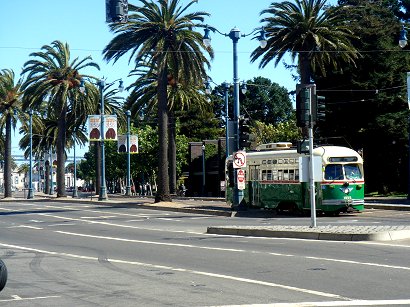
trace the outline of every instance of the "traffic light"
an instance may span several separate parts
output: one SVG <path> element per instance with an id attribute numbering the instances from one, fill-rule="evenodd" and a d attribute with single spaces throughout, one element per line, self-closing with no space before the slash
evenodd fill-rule
<path id="1" fill-rule="evenodd" d="M 241 118 L 239 121 L 239 145 L 240 149 L 248 147 L 250 147 L 251 143 L 253 139 L 253 135 L 251 135 L 250 130 L 250 119 L 248 118 Z"/>
<path id="2" fill-rule="evenodd" d="M 325 97 L 323 96 L 316 96 L 316 122 L 324 122 L 326 119 L 326 110 Z"/>
<path id="3" fill-rule="evenodd" d="M 305 127 L 309 125 L 310 103 L 311 91 L 311 87 L 305 86 L 307 85 L 298 84 L 296 90 L 296 108 L 297 126 L 300 127 Z"/>
<path id="4" fill-rule="evenodd" d="M 106 0 L 106 22 L 110 23 L 111 22 L 127 22 L 128 20 L 128 0 Z"/>
<path id="5" fill-rule="evenodd" d="M 301 141 L 297 141 L 297 153 L 309 154 L 309 140 L 299 140 Z"/>

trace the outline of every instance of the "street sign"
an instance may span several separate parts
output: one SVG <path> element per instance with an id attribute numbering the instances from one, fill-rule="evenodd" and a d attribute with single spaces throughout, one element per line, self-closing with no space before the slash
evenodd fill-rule
<path id="1" fill-rule="evenodd" d="M 240 169 L 238 170 L 237 171 L 237 186 L 239 190 L 244 190 L 245 188 L 245 174 L 244 170 Z"/>
<path id="2" fill-rule="evenodd" d="M 234 153 L 233 162 L 233 166 L 235 169 L 239 168 L 243 168 L 246 167 L 246 152 L 244 151 L 238 151 Z"/>

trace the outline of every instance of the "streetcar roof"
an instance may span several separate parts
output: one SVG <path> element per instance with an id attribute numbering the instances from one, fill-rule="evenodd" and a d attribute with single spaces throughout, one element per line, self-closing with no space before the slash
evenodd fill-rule
<path id="1" fill-rule="evenodd" d="M 323 162 L 328 163 L 330 158 L 347 157 L 356 157 L 355 161 L 349 161 L 352 162 L 363 163 L 363 159 L 357 152 L 352 149 L 346 147 L 336 146 L 322 146 L 314 148 L 313 153 L 316 156 L 322 156 Z M 250 158 L 257 158 L 280 157 L 296 157 L 303 156 L 303 154 L 299 154 L 296 149 L 286 149 L 284 150 L 276 150 L 254 151 L 246 152 L 246 156 Z M 232 160 L 232 155 L 227 158 L 227 160 Z M 347 161 L 339 161 L 342 162 L 349 162 Z"/>

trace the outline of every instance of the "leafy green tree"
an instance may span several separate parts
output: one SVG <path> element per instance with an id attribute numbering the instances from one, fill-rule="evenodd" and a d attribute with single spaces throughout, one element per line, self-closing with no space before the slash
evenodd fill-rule
<path id="1" fill-rule="evenodd" d="M 0 71 L 0 112 L 2 116 L 0 118 L 0 127 L 1 129 L 5 128 L 4 165 L 4 171 L 3 175 L 4 179 L 4 197 L 11 197 L 12 193 L 11 188 L 12 184 L 11 179 L 12 166 L 11 147 L 11 130 L 16 127 L 18 113 L 21 109 L 21 98 L 22 94 L 21 87 L 22 82 L 20 78 L 15 84 L 15 73 L 11 70 L 5 69 Z"/>
<path id="2" fill-rule="evenodd" d="M 68 45 L 59 41 L 55 41 L 48 45 L 42 46 L 42 51 L 29 54 L 33 58 L 24 64 L 22 74 L 28 74 L 22 88 L 24 89 L 23 105 L 23 109 L 37 109 L 46 99 L 49 103 L 48 116 L 53 115 L 57 120 L 58 135 L 56 140 L 57 162 L 57 197 L 66 197 L 65 184 L 65 149 L 67 145 L 67 114 L 70 106 L 74 100 L 74 93 L 79 92 L 79 88 L 82 76 L 79 72 L 86 68 L 91 67 L 99 69 L 99 66 L 93 62 L 90 56 L 80 60 L 77 58 L 71 61 L 71 53 Z M 86 114 L 92 114 L 93 101 L 86 96 L 83 100 L 84 104 L 84 109 L 89 110 Z"/>
<path id="3" fill-rule="evenodd" d="M 202 34 L 192 29 L 200 25 L 208 14 L 204 12 L 187 13 L 187 11 L 196 1 L 189 1 L 186 6 L 179 6 L 179 0 L 140 0 L 141 6 L 129 5 L 129 20 L 126 24 L 114 23 L 110 24 L 110 29 L 117 35 L 105 48 L 103 53 L 106 60 L 117 60 L 130 51 L 136 67 L 142 64 L 147 64 L 158 71 L 157 89 L 158 101 L 158 128 L 159 137 L 158 168 L 158 189 L 155 202 L 171 200 L 169 188 L 168 163 L 168 137 L 167 132 L 169 119 L 167 86 L 169 82 L 178 83 L 182 80 L 191 82 L 193 84 L 200 84 L 206 75 L 205 65 L 209 66 L 209 62 L 203 53 L 205 47 L 202 41 Z M 212 50 L 208 49 L 208 53 L 212 56 Z"/>
<path id="4" fill-rule="evenodd" d="M 243 94 L 241 101 L 241 107 L 243 110 L 240 114 L 246 114 L 253 120 L 258 120 L 266 124 L 275 124 L 289 120 L 291 117 L 293 109 L 289 94 L 286 88 L 280 86 L 276 83 L 272 83 L 269 79 L 261 77 L 256 77 L 252 80 L 247 80 L 247 90 L 245 94 Z"/>
<path id="5" fill-rule="evenodd" d="M 343 7 L 326 7 L 327 0 L 295 0 L 293 1 L 273 2 L 268 8 L 262 11 L 260 15 L 267 15 L 260 21 L 267 24 L 263 27 L 266 31 L 268 39 L 266 48 L 259 47 L 251 53 L 251 62 L 261 59 L 259 66 L 263 68 L 274 59 L 275 66 L 281 61 L 286 52 L 290 53 L 293 62 L 297 57 L 300 81 L 303 85 L 311 83 L 312 72 L 320 72 L 325 76 L 329 65 L 335 68 L 340 67 L 339 63 L 353 63 L 358 57 L 357 51 L 350 42 L 353 37 L 346 19 L 342 17 Z"/>
<path id="6" fill-rule="evenodd" d="M 256 136 L 255 144 L 263 144 L 279 142 L 289 142 L 294 143 L 302 137 L 294 119 L 291 119 L 285 122 L 281 122 L 275 125 L 273 124 L 269 124 L 259 121 L 254 121 L 250 132 Z"/>
<path id="7" fill-rule="evenodd" d="M 321 137 L 329 140 L 333 143 L 338 142 L 344 145 L 348 144 L 357 149 L 363 149 L 366 177 L 366 191 L 385 193 L 393 191 L 405 191 L 408 174 L 408 135 L 407 128 L 408 108 L 406 98 L 406 73 L 410 68 L 410 59 L 407 53 L 402 51 L 398 45 L 398 38 L 400 27 L 398 19 L 395 14 L 398 1 L 379 1 L 351 0 L 338 2 L 347 9 L 340 16 L 349 20 L 349 25 L 357 39 L 351 40 L 356 50 L 360 50 L 362 56 L 353 64 L 344 65 L 343 72 L 329 69 L 326 78 L 318 75 L 314 76 L 320 95 L 326 96 L 326 120 L 319 128 Z"/>

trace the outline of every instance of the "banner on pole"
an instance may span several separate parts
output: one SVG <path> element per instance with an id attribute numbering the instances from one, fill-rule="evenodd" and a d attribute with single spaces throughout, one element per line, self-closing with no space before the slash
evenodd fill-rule
<path id="1" fill-rule="evenodd" d="M 118 144 L 117 148 L 119 153 L 126 153 L 128 152 L 127 147 L 127 136 L 125 135 L 118 135 Z M 138 135 L 130 135 L 130 153 L 133 154 L 138 153 Z"/>
<path id="2" fill-rule="evenodd" d="M 101 134 L 100 130 L 101 122 L 101 116 L 99 115 L 89 115 L 88 118 L 88 137 L 89 141 L 100 141 L 101 139 Z"/>
<path id="3" fill-rule="evenodd" d="M 88 137 L 89 141 L 101 141 L 101 133 L 100 129 L 101 125 L 101 115 L 88 115 Z M 117 141 L 117 115 L 104 115 L 104 130 L 105 134 L 104 136 L 104 140 L 111 141 Z"/>

